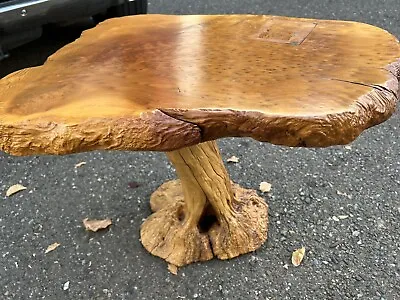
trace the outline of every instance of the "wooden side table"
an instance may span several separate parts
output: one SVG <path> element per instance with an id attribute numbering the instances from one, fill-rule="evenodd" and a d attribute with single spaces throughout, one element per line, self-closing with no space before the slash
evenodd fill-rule
<path id="1" fill-rule="evenodd" d="M 111 150 L 141 150 L 164 151 L 176 168 L 180 180 L 165 183 L 152 195 L 151 204 L 154 213 L 141 226 L 141 242 L 147 250 L 173 264 L 179 266 L 216 257 L 225 260 L 257 249 L 267 239 L 268 205 L 254 191 L 245 189 L 231 182 L 221 159 L 215 140 L 224 137 L 251 137 L 257 140 L 286 146 L 321 147 L 352 142 L 364 129 L 385 121 L 393 113 L 398 95 L 400 71 L 400 48 L 397 40 L 384 30 L 369 25 L 352 22 L 300 19 L 282 17 L 249 15 L 191 16 L 143 15 L 109 20 L 83 33 L 82 37 L 53 54 L 43 66 L 20 70 L 0 80 L 0 150 L 16 155 L 47 154 L 66 154 L 100 149 Z"/>

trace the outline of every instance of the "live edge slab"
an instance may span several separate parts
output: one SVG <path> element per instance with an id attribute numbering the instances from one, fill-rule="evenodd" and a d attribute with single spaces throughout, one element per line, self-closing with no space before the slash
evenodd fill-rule
<path id="1" fill-rule="evenodd" d="M 398 96 L 400 69 L 400 50 L 398 41 L 386 31 L 369 25 L 352 22 L 317 20 L 255 15 L 192 16 L 142 15 L 108 20 L 83 33 L 80 38 L 50 56 L 44 65 L 15 72 L 0 80 L 0 149 L 13 155 L 66 154 L 94 150 L 143 150 L 164 151 L 176 169 L 179 179 L 165 183 L 152 195 L 150 203 L 154 213 L 141 226 L 141 242 L 147 250 L 172 264 L 180 266 L 217 257 L 224 260 L 255 250 L 266 241 L 268 227 L 268 205 L 255 191 L 242 188 L 231 182 L 221 159 L 215 140 L 224 137 L 251 137 L 257 140 L 280 145 L 306 147 L 322 147 L 352 142 L 363 130 L 385 121 L 393 113 Z"/>

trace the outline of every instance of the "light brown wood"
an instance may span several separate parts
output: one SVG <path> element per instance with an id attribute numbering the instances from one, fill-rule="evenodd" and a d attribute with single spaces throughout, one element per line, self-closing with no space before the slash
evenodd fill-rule
<path id="1" fill-rule="evenodd" d="M 176 168 L 180 181 L 168 182 L 153 194 L 151 204 L 154 213 L 141 226 L 141 241 L 147 250 L 173 264 L 179 266 L 216 257 L 226 259 L 257 249 L 267 238 L 268 205 L 255 192 L 231 183 L 223 164 L 214 140 L 226 136 L 249 136 L 261 141 L 290 146 L 319 147 L 351 142 L 365 129 L 388 119 L 394 110 L 398 94 L 400 71 L 400 50 L 398 40 L 385 31 L 369 25 L 351 22 L 299 19 L 269 16 L 240 15 L 224 16 L 176 16 L 146 15 L 111 19 L 84 33 L 82 37 L 53 54 L 43 66 L 18 71 L 0 80 L 0 150 L 17 155 L 40 154 L 63 154 L 100 149 L 173 151 L 167 155 Z"/>
<path id="2" fill-rule="evenodd" d="M 109 20 L 83 33 L 82 37 L 53 54 L 44 65 L 16 72 L 0 80 L 0 149 L 18 155 L 41 153 L 61 154 L 99 149 L 146 150 L 173 150 L 226 136 L 250 136 L 261 141 L 293 146 L 324 146 L 348 143 L 354 139 L 366 128 L 386 120 L 393 112 L 398 94 L 399 62 L 400 53 L 398 41 L 386 31 L 369 25 L 351 22 L 299 19 L 269 16 L 240 15 L 222 16 L 180 16 L 144 15 Z"/>
<path id="3" fill-rule="evenodd" d="M 182 266 L 193 262 L 208 260 L 215 256 L 221 259 L 227 259 L 255 250 L 260 247 L 267 238 L 268 218 L 268 206 L 260 196 L 254 191 L 242 188 L 236 184 L 232 184 L 223 163 L 215 141 L 212 141 L 174 151 L 167 154 L 170 160 L 175 167 L 180 180 L 171 181 L 164 184 L 152 195 L 151 206 L 154 212 L 143 224 L 141 228 L 141 241 L 145 248 L 152 254 L 160 257 L 177 266 Z"/>

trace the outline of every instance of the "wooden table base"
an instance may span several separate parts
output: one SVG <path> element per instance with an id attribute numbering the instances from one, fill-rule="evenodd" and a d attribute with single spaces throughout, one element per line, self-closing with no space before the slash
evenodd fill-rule
<path id="1" fill-rule="evenodd" d="M 256 250 L 266 241 L 268 226 L 268 207 L 263 198 L 259 197 L 255 191 L 242 188 L 238 185 L 231 182 L 223 163 L 215 141 L 211 141 L 167 153 L 168 157 L 176 169 L 179 179 L 165 183 L 153 193 L 150 203 L 154 213 L 141 225 L 141 240 L 144 247 L 151 253 L 164 259 L 168 262 L 177 266 L 181 266 L 198 261 L 210 260 L 215 256 L 221 259 L 227 259 Z"/>

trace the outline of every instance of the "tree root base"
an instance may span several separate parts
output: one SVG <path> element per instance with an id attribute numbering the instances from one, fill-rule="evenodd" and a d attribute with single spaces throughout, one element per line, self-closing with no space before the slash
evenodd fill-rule
<path id="1" fill-rule="evenodd" d="M 190 224 L 185 216 L 185 206 L 181 184 L 179 180 L 175 180 L 164 183 L 152 194 L 150 204 L 154 213 L 141 225 L 141 241 L 144 247 L 152 254 L 160 257 L 177 266 L 183 266 L 194 262 L 210 260 L 214 257 L 221 259 L 229 259 L 258 249 L 267 240 L 268 220 L 268 207 L 263 198 L 259 197 L 255 191 L 242 188 L 236 184 L 232 184 L 234 199 L 232 210 L 229 216 L 217 217 L 211 209 L 206 209 L 198 224 Z"/>

